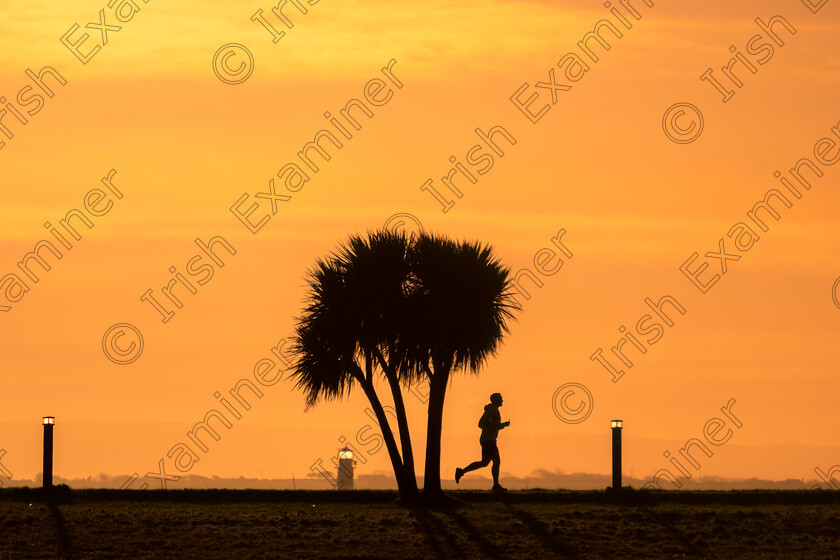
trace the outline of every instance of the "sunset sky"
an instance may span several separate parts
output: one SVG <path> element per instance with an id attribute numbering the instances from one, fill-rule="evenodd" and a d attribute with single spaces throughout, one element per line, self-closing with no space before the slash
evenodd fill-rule
<path id="1" fill-rule="evenodd" d="M 524 477 L 535 471 L 609 473 L 610 419 L 624 419 L 624 472 L 643 479 L 671 466 L 663 452 L 674 454 L 718 417 L 732 434 L 692 471 L 692 476 L 808 480 L 840 463 L 837 429 L 840 245 L 838 171 L 831 166 L 840 156 L 840 0 L 656 1 L 510 0 L 413 2 L 300 0 L 306 15 L 289 3 L 282 10 L 294 27 L 285 27 L 268 2 L 135 0 L 122 2 L 122 23 L 104 0 L 67 2 L 7 0 L 0 9 L 0 256 L 0 451 L 0 463 L 17 479 L 34 479 L 41 470 L 41 416 L 56 416 L 56 475 L 67 478 L 155 473 L 162 458 L 168 474 L 302 479 L 369 423 L 363 392 L 304 411 L 304 397 L 284 375 L 232 422 L 185 473 L 166 454 L 212 409 L 225 411 L 213 393 L 226 394 L 264 358 L 280 362 L 271 349 L 290 336 L 304 302 L 306 270 L 351 234 L 379 228 L 394 214 L 410 214 L 428 231 L 490 244 L 513 273 L 529 268 L 543 287 L 521 280 L 530 295 L 502 347 L 477 376 L 457 373 L 446 396 L 441 467 L 443 478 L 480 456 L 476 423 L 491 392 L 504 394 L 503 419 L 512 423 L 499 437 L 503 475 Z M 330 117 L 352 133 L 326 162 L 310 150 L 320 169 L 293 193 L 277 175 L 323 129 L 339 135 Z M 202 250 L 195 244 L 218 236 L 237 252 L 233 256 L 216 242 L 213 275 L 191 293 L 182 285 L 172 288 L 184 306 L 177 310 L 160 290 Z M 131 324 L 143 333 L 143 351 L 131 364 L 117 365 L 103 353 L 103 335 L 114 324 Z M 224 84 L 214 73 L 213 54 L 232 42 L 252 52 L 254 72 L 241 84 Z M 663 131 L 663 116 L 676 103 L 689 103 L 703 114 L 702 133 L 688 143 L 673 142 Z M 559 419 L 557 389 L 570 382 L 585 385 L 593 397 L 592 414 L 576 424 Z M 407 395 L 418 474 L 422 473 L 426 406 Z M 17 264 L 44 239 L 64 252 L 60 261 L 41 249 L 52 270 L 29 266 L 36 282 Z M 475 183 L 455 174 L 460 199 L 442 183 L 453 158 L 473 171 Z M 271 218 L 254 234 L 230 210 L 246 194 L 240 213 L 257 203 L 251 222 Z M 552 248 L 563 266 L 553 274 L 539 274 L 534 256 Z M 391 472 L 383 449 L 357 467 L 360 474 Z M 671 327 L 644 303 L 667 296 L 681 305 L 684 315 L 665 304 Z M 358 131 L 340 113 L 353 98 L 366 102 L 371 118 L 354 109 Z M 672 135 L 688 135 L 695 116 L 688 112 L 669 120 Z M 59 226 L 71 210 L 85 211 L 93 229 L 70 217 L 81 240 Z M 176 313 L 167 322 L 142 296 L 148 291 Z M 606 367 L 589 358 L 600 348 L 609 364 L 626 372 L 616 383 Z M 492 169 L 466 161 L 475 145 L 491 157 Z M 646 353 L 627 338 L 622 347 L 630 368 L 612 350 L 627 329 Z M 52 98 L 29 78 L 48 66 L 61 76 L 42 76 Z M 259 9 L 282 39 L 250 19 Z M 61 39 L 87 53 L 100 46 L 85 65 Z M 606 50 L 594 39 L 577 46 L 595 28 L 612 48 Z M 778 221 L 765 209 L 748 216 L 767 194 Z M 428 180 L 451 205 L 447 210 L 424 185 Z M 267 191 L 272 178 L 279 201 L 273 214 Z M 710 68 L 729 100 L 703 75 Z M 100 9 L 111 30 L 102 45 Z M 567 258 L 552 241 L 562 229 Z M 246 59 L 233 55 L 225 67 L 232 72 Z M 495 128 L 492 148 L 479 137 Z M 571 407 L 581 402 L 581 391 L 564 400 Z M 621 31 L 618 39 L 601 21 Z"/>

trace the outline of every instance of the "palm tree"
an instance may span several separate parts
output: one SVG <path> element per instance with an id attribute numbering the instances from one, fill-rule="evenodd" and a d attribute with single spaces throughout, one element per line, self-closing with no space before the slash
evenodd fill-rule
<path id="1" fill-rule="evenodd" d="M 519 308 L 512 296 L 509 270 L 493 254 L 491 246 L 467 242 L 458 243 L 446 238 L 422 233 L 412 247 L 411 262 L 414 285 L 410 295 L 412 314 L 411 328 L 405 340 L 410 366 L 415 371 L 428 377 L 430 387 L 424 483 L 424 493 L 431 502 L 442 495 L 440 480 L 441 436 L 445 395 L 452 371 L 462 370 L 477 374 L 487 358 L 495 354 L 505 334 L 509 332 L 508 321 Z"/>
<path id="2" fill-rule="evenodd" d="M 304 389 L 308 409 L 320 399 L 343 398 L 355 381 L 361 386 L 370 402 L 383 434 L 403 501 L 413 502 L 418 494 L 408 422 L 401 391 L 401 383 L 410 381 L 411 372 L 398 361 L 405 355 L 397 351 L 398 335 L 405 328 L 402 324 L 406 319 L 406 289 L 410 272 L 408 262 L 409 241 L 404 235 L 388 232 L 378 232 L 369 235 L 367 240 L 353 235 L 340 250 L 325 260 L 319 260 L 309 276 L 308 303 L 297 325 L 292 354 L 296 359 L 291 375 L 297 378 L 297 387 Z M 392 394 L 400 436 L 399 449 L 374 385 L 374 377 L 378 370 L 385 376 Z"/>
<path id="3" fill-rule="evenodd" d="M 409 428 L 401 390 L 402 386 L 426 377 L 430 387 L 427 429 L 424 494 L 432 503 L 442 496 L 440 481 L 441 436 L 445 395 L 452 371 L 465 370 L 476 374 L 489 357 L 495 353 L 508 330 L 507 321 L 517 307 L 510 291 L 509 269 L 501 265 L 489 246 L 452 240 L 423 233 L 416 237 L 382 231 L 369 234 L 366 240 L 354 235 L 336 252 L 320 261 L 308 275 L 307 303 L 297 325 L 291 353 L 295 361 L 290 374 L 305 393 L 307 409 L 323 399 L 342 399 L 356 383 L 363 389 L 378 420 L 404 503 L 419 499 Z M 399 447 L 373 383 L 377 373 L 385 376 L 394 403 L 400 440 Z"/>
<path id="4" fill-rule="evenodd" d="M 356 318 L 361 336 L 360 345 L 382 371 L 389 385 L 399 428 L 403 467 L 408 487 L 403 495 L 414 496 L 417 491 L 413 452 L 401 385 L 410 382 L 418 376 L 403 364 L 406 355 L 398 351 L 400 335 L 406 328 L 405 324 L 408 319 L 407 295 L 411 274 L 409 259 L 410 239 L 404 235 L 386 231 L 370 233 L 367 240 L 354 235 L 340 254 L 348 279 L 349 295 L 356 304 Z"/>

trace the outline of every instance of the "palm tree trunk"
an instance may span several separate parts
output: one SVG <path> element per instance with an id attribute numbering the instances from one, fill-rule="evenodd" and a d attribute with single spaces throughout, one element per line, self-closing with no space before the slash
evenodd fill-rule
<path id="1" fill-rule="evenodd" d="M 412 492 L 413 496 L 418 495 L 418 492 L 412 446 L 404 401 L 402 395 L 401 387 L 394 368 L 389 364 L 385 360 L 381 353 L 377 349 L 376 357 L 388 381 L 392 394 L 399 427 L 401 448 L 402 448 L 402 458 L 408 491 Z M 389 354 L 393 356 L 393 349 Z"/>
<path id="2" fill-rule="evenodd" d="M 418 492 L 413 454 L 406 411 L 399 383 L 394 377 L 388 375 L 388 380 L 392 391 L 395 409 L 397 415 L 402 451 L 402 461 L 406 478 L 407 490 L 417 496 Z"/>
<path id="3" fill-rule="evenodd" d="M 389 425 L 388 420 L 383 407 L 375 391 L 372 383 L 365 380 L 360 380 L 360 383 L 367 397 L 375 414 L 388 451 L 397 482 L 400 494 L 407 497 L 410 497 L 417 494 L 416 478 L 412 477 L 413 482 L 413 493 L 412 490 L 412 484 L 408 481 L 403 463 L 392 431 Z"/>
<path id="4" fill-rule="evenodd" d="M 441 448 L 441 440 L 444 402 L 447 385 L 448 375 L 443 375 L 441 371 L 436 369 L 436 374 L 430 378 L 430 391 L 428 409 L 427 436 L 425 464 L 424 485 L 423 494 L 432 499 L 442 495 L 440 472 Z"/>

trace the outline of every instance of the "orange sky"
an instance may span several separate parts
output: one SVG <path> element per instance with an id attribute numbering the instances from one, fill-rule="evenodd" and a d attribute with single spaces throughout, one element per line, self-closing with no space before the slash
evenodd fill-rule
<path id="1" fill-rule="evenodd" d="M 119 23 L 105 1 L 84 0 L 72 3 L 7 1 L 0 13 L 0 95 L 13 104 L 0 118 L 14 138 L 0 134 L 0 273 L 28 279 L 16 264 L 49 234 L 43 223 L 57 224 L 95 188 L 108 197 L 90 205 L 106 212 L 76 242 L 17 302 L 10 277 L 0 287 L 0 365 L 0 462 L 19 479 L 40 473 L 40 417 L 56 415 L 56 474 L 66 477 L 157 472 L 158 461 L 210 410 L 221 407 L 213 392 L 226 393 L 286 336 L 302 306 L 305 270 L 349 234 L 379 227 L 394 213 L 411 213 L 429 230 L 490 243 L 513 270 L 526 268 L 559 231 L 574 256 L 532 292 L 502 349 L 478 377 L 457 375 L 446 400 L 442 465 L 444 476 L 478 456 L 476 423 L 490 392 L 504 393 L 503 418 L 513 422 L 500 436 L 504 472 L 523 477 L 536 469 L 608 473 L 610 418 L 625 419 L 625 473 L 646 477 L 670 465 L 662 452 L 676 453 L 731 401 L 740 426 L 695 472 L 701 476 L 807 478 L 840 462 L 840 447 L 835 430 L 838 309 L 831 292 L 840 273 L 835 158 L 837 146 L 820 147 L 822 177 L 795 199 L 761 230 L 746 215 L 753 207 L 803 157 L 818 163 L 815 146 L 822 137 L 840 142 L 839 0 L 809 10 L 818 0 L 686 3 L 636 0 L 612 5 L 633 28 L 628 30 L 600 1 L 316 2 L 305 15 L 285 6 L 293 25 L 279 41 L 250 17 L 259 9 L 272 18 L 270 3 L 148 1 L 128 22 Z M 303 397 L 284 377 L 265 392 L 188 471 L 205 476 L 302 477 L 368 423 L 362 394 L 304 411 Z M 254 198 L 320 129 L 377 77 L 392 94 L 332 156 L 297 193 L 276 187 L 290 197 L 259 233 L 251 234 L 229 209 L 244 194 L 261 205 L 253 219 L 270 212 L 269 200 Z M 149 288 L 156 293 L 199 252 L 193 240 L 221 236 L 235 249 L 193 295 L 176 286 L 184 305 L 167 324 L 141 297 Z M 474 185 L 456 176 L 462 194 L 448 212 L 422 186 L 429 178 L 442 190 L 441 178 L 479 142 L 475 130 L 502 126 L 517 144 L 493 136 L 504 153 Z M 635 329 L 654 301 L 668 295 L 686 309 L 642 355 L 627 341 L 623 350 L 633 364 L 618 382 L 589 357 L 600 347 L 616 368 L 622 363 L 611 351 L 625 326 L 639 340 L 653 338 Z M 579 82 L 569 82 L 558 64 L 602 18 L 620 27 L 609 51 L 588 43 L 599 58 Z M 103 333 L 116 323 L 133 323 L 144 335 L 143 353 L 130 365 L 115 365 L 102 354 Z M 246 45 L 255 60 L 252 76 L 240 85 L 225 85 L 213 74 L 212 55 L 227 42 Z M 663 113 L 678 101 L 694 104 L 704 115 L 703 133 L 692 143 L 675 144 L 662 132 Z M 553 413 L 552 394 L 570 381 L 586 385 L 595 399 L 591 416 L 577 424 L 564 423 Z M 95 24 L 104 7 L 107 25 L 123 25 L 85 65 L 59 40 L 77 23 L 91 46 L 102 40 Z M 679 269 L 694 252 L 709 264 L 703 283 L 721 270 L 714 253 L 723 237 L 728 254 L 727 273 L 704 295 Z M 732 46 L 752 63 L 755 74 L 739 61 L 732 70 L 743 84 L 728 101 L 699 77 L 710 67 L 722 82 Z M 424 406 L 409 397 L 418 472 L 423 470 Z M 749 222 L 760 240 L 742 252 L 726 234 L 738 222 Z M 54 67 L 67 85 L 45 78 L 55 97 L 44 96 L 24 73 Z M 537 95 L 529 110 L 551 109 L 534 124 L 509 99 L 527 82 L 521 101 Z M 783 16 L 796 35 L 774 22 L 777 44 L 754 20 Z M 390 470 L 384 450 L 359 467 L 362 473 Z M 536 87 L 552 70 L 568 91 Z M 28 86 L 44 105 L 22 105 L 17 94 Z M 121 199 L 100 182 L 113 169 L 112 182 Z M 393 81 L 380 70 L 390 62 Z"/>

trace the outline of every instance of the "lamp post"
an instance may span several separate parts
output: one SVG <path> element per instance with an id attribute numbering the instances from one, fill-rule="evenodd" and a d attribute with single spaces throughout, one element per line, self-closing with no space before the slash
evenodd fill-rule
<path id="1" fill-rule="evenodd" d="M 622 452 L 621 435 L 623 424 L 623 420 L 611 420 L 612 438 L 612 487 L 613 491 L 617 491 L 621 489 L 622 481 Z"/>
<path id="2" fill-rule="evenodd" d="M 43 416 L 44 433 L 43 448 L 43 487 L 48 489 L 52 487 L 53 462 L 53 431 L 55 422 L 55 418 L 51 416 Z"/>

